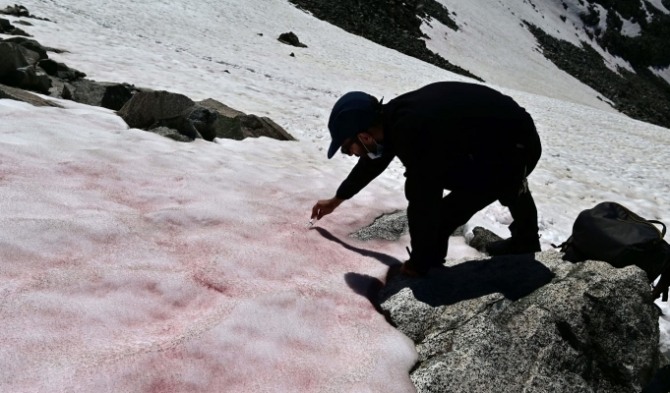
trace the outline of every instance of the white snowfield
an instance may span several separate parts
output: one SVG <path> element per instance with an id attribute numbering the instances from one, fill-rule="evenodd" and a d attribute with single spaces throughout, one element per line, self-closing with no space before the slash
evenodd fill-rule
<path id="1" fill-rule="evenodd" d="M 266 138 L 231 141 L 180 143 L 141 130 L 131 129 L 112 111 L 55 99 L 65 108 L 40 108 L 0 98 L 0 392 L 408 392 L 414 389 L 407 374 L 417 357 L 411 342 L 388 324 L 365 296 L 385 279 L 388 265 L 406 260 L 407 235 L 397 242 L 355 240 L 347 236 L 379 215 L 404 208 L 402 167 L 396 162 L 367 188 L 310 229 L 307 225 L 314 202 L 331 196 L 355 161 L 339 156 L 327 161 L 327 119 L 334 100 L 349 90 L 363 90 L 387 100 L 436 80 L 468 80 L 374 44 L 318 20 L 280 0 L 118 1 L 22 1 L 33 15 L 51 19 L 23 27 L 41 44 L 69 51 L 49 56 L 98 80 L 120 82 L 185 94 L 195 100 L 213 98 L 237 109 L 272 118 L 300 141 L 282 142 Z M 544 147 L 543 157 L 529 181 L 538 206 L 543 249 L 567 239 L 577 213 L 604 200 L 616 200 L 647 218 L 670 222 L 669 130 L 623 117 L 598 99 L 598 94 L 557 69 L 535 52 L 530 35 L 518 25 L 528 5 L 506 6 L 474 1 L 448 4 L 463 32 L 433 36 L 432 47 L 448 48 L 445 56 L 516 99 L 535 119 Z M 506 237 L 510 216 L 496 203 L 476 215 L 467 226 L 482 225 Z M 481 257 L 458 238 L 451 238 L 450 262 Z M 277 42 L 277 35 L 292 30 L 309 48 L 294 48 Z M 668 350 L 668 323 L 661 317 L 661 348 Z M 489 27 L 501 40 L 488 39 L 478 24 L 495 19 Z M 532 1 L 543 11 L 553 2 Z"/>

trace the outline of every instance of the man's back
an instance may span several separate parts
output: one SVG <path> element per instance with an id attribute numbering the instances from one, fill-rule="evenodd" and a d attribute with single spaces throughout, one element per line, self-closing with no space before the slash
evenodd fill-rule
<path id="1" fill-rule="evenodd" d="M 384 107 L 386 112 L 392 116 L 397 113 L 405 113 L 409 110 L 416 115 L 443 120 L 454 120 L 466 118 L 517 118 L 526 112 L 513 99 L 495 90 L 483 85 L 460 82 L 437 82 L 401 95 L 390 101 Z"/>
<path id="2" fill-rule="evenodd" d="M 495 182 L 498 166 L 502 169 L 510 163 L 511 152 L 520 144 L 525 144 L 539 156 L 540 147 L 531 117 L 511 98 L 483 85 L 457 82 L 438 82 L 399 96 L 385 105 L 383 110 L 385 141 L 406 167 L 410 176 L 416 170 L 423 176 L 430 173 L 443 179 L 445 187 L 449 189 L 468 187 L 473 187 L 472 178 L 478 178 L 478 184 Z"/>

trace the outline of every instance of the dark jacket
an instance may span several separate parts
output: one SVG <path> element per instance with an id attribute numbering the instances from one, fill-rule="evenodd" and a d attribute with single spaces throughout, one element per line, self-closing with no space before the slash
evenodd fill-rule
<path id="1" fill-rule="evenodd" d="M 405 192 L 409 203 L 408 218 L 411 233 L 437 233 L 440 204 L 444 190 L 466 190 L 474 192 L 494 192 L 521 181 L 532 171 L 541 154 L 540 142 L 532 120 L 525 110 L 509 97 L 483 85 L 457 82 L 438 82 L 399 96 L 383 106 L 382 118 L 384 139 L 381 143 L 384 148 L 383 156 L 375 160 L 362 157 L 338 189 L 336 195 L 343 199 L 351 198 L 384 170 L 396 155 L 405 166 Z M 436 246 L 429 241 L 417 249 L 417 244 L 423 244 L 412 239 L 413 255 L 425 255 L 428 259 Z"/>

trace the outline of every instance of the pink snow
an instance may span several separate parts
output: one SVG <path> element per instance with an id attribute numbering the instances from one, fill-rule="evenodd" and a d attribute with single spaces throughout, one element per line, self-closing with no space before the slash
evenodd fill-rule
<path id="1" fill-rule="evenodd" d="M 375 218 L 362 204 L 385 206 L 368 193 L 311 229 L 306 227 L 312 207 L 327 183 L 333 191 L 341 177 L 324 178 L 324 171 L 303 152 L 300 144 L 260 138 L 256 140 L 182 143 L 128 127 L 110 111 L 71 104 L 67 109 L 39 108 L 9 100 L 0 100 L 0 321 L 0 392 L 413 392 L 408 373 L 416 356 L 411 342 L 386 322 L 364 295 L 383 282 L 389 265 L 403 257 L 400 243 L 356 241 L 347 235 Z M 384 198 L 397 207 L 402 209 L 401 199 Z"/>

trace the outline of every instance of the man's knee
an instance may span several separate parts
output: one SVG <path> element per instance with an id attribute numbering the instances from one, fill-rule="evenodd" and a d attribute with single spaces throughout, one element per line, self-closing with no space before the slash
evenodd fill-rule
<path id="1" fill-rule="evenodd" d="M 524 177 L 520 182 L 515 182 L 508 187 L 502 190 L 497 200 L 504 206 L 508 207 L 512 205 L 516 204 L 519 199 L 527 194 L 527 196 L 532 198 L 529 188 L 527 178 Z"/>

